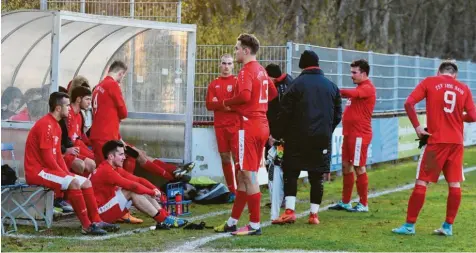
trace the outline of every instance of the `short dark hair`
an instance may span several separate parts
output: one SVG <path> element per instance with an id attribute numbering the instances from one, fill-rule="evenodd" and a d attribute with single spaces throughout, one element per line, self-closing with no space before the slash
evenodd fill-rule
<path id="1" fill-rule="evenodd" d="M 124 148 L 124 146 L 122 142 L 118 140 L 110 140 L 103 145 L 102 150 L 102 151 L 104 158 L 105 159 L 107 160 L 109 154 L 112 152 L 117 150 L 117 148 Z"/>
<path id="2" fill-rule="evenodd" d="M 251 52 L 251 54 L 255 55 L 258 51 L 260 46 L 260 42 L 259 41 L 255 36 L 251 34 L 243 33 L 242 35 L 241 33 L 237 39 L 237 40 L 241 42 L 241 46 L 249 48 Z"/>
<path id="3" fill-rule="evenodd" d="M 370 66 L 367 60 L 363 59 L 353 61 L 350 65 L 352 67 L 359 67 L 361 72 L 365 72 L 367 75 L 368 76 L 370 72 Z"/>
<path id="4" fill-rule="evenodd" d="M 73 103 L 77 101 L 75 100 L 79 97 L 91 96 L 92 94 L 91 90 L 88 88 L 83 86 L 79 86 L 75 88 L 74 88 L 71 94 L 71 102 Z"/>
<path id="5" fill-rule="evenodd" d="M 62 86 L 59 86 L 58 89 L 59 92 L 68 93 L 68 90 Z"/>
<path id="6" fill-rule="evenodd" d="M 16 87 L 12 86 L 8 86 L 3 92 L 1 97 L 2 105 L 9 105 L 15 99 L 20 98 L 18 99 L 23 99 L 23 95 L 20 89 Z"/>
<path id="7" fill-rule="evenodd" d="M 109 72 L 115 72 L 115 73 L 121 70 L 127 70 L 127 66 L 124 62 L 119 60 L 116 60 L 110 65 L 108 73 Z"/>
<path id="8" fill-rule="evenodd" d="M 449 60 L 446 60 L 442 61 L 438 69 L 439 74 L 440 73 L 444 73 L 455 74 L 458 72 L 458 68 L 455 62 L 456 61 Z"/>
<path id="9" fill-rule="evenodd" d="M 69 98 L 68 94 L 67 94 L 63 92 L 53 92 L 49 97 L 49 103 L 48 101 L 50 112 L 52 112 L 55 110 L 56 106 L 60 106 L 64 105 L 62 103 L 63 98 Z"/>

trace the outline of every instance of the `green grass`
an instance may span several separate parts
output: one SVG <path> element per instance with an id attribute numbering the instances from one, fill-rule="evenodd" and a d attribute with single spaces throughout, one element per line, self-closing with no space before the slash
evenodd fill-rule
<path id="1" fill-rule="evenodd" d="M 476 236 L 476 221 L 474 217 L 476 210 L 476 172 L 468 173 L 467 179 L 463 187 L 463 201 L 454 228 L 454 236 L 446 238 L 432 235 L 432 231 L 440 226 L 444 220 L 446 207 L 447 186 L 442 183 L 430 187 L 426 199 L 426 204 L 423 209 L 416 227 L 417 231 L 416 236 L 399 236 L 391 233 L 391 229 L 399 226 L 404 222 L 409 195 L 411 191 L 405 191 L 370 199 L 369 205 L 371 209 L 370 213 L 360 214 L 337 211 L 326 211 L 319 214 L 321 224 L 317 226 L 306 225 L 307 217 L 298 220 L 295 224 L 281 226 L 275 225 L 263 229 L 263 236 L 229 238 L 221 239 L 202 246 L 206 248 L 233 249 L 246 249 L 259 248 L 269 250 L 282 249 L 291 249 L 337 251 L 397 251 L 401 252 L 414 251 L 429 251 L 433 252 L 450 251 L 476 251 L 476 245 L 473 240 Z"/>
<path id="2" fill-rule="evenodd" d="M 292 226 L 263 228 L 265 235 L 260 237 L 222 239 L 203 246 L 219 249 L 228 248 L 305 249 L 368 251 L 404 251 L 403 244 L 414 241 L 413 245 L 439 225 L 443 219 L 446 197 L 446 189 L 444 184 L 440 184 L 428 191 L 427 204 L 423 211 L 417 231 L 418 235 L 412 238 L 407 238 L 389 235 L 390 229 L 399 225 L 404 219 L 409 191 L 369 200 L 372 212 L 368 214 L 352 214 L 327 211 L 320 214 L 322 224 L 314 228 L 306 226 L 304 218 Z M 211 230 L 189 231 L 179 229 L 167 231 L 150 231 L 102 241 L 83 241 L 71 239 L 21 239 L 2 236 L 2 251 L 159 251 L 169 249 L 190 240 L 214 234 Z M 463 187 L 464 191 L 463 203 L 455 227 L 455 236 L 451 238 L 428 237 L 423 240 L 429 240 L 433 243 L 425 243 L 427 250 L 442 251 L 449 249 L 456 251 L 472 249 L 466 242 L 476 234 L 469 232 L 476 224 L 467 223 L 466 229 L 460 226 L 462 220 L 472 220 L 468 218 L 476 211 L 469 203 L 476 202 L 476 197 L 470 194 L 476 192 L 476 187 L 471 187 L 476 181 L 476 173 L 469 175 Z M 370 193 L 414 182 L 416 162 L 407 161 L 394 164 L 390 163 L 374 166 L 369 171 Z M 79 223 L 70 228 L 58 227 L 36 233 L 30 226 L 20 226 L 20 234 L 64 236 L 80 236 Z M 340 199 L 342 186 L 341 177 L 325 184 L 324 206 Z M 193 205 L 190 210 L 194 216 L 222 210 L 231 210 L 231 204 L 221 205 Z M 298 214 L 309 209 L 309 185 L 302 185 L 299 190 L 297 208 Z M 144 224 L 138 225 L 121 224 L 121 232 L 146 227 L 154 224 L 153 220 L 140 214 L 136 215 L 144 219 Z M 465 167 L 476 165 L 476 147 L 465 151 Z M 230 214 L 225 214 L 202 220 L 209 225 L 217 225 L 226 220 Z M 269 221 L 269 209 L 262 208 L 262 221 Z M 269 197 L 265 190 L 261 203 L 268 203 Z M 246 210 L 242 217 L 240 224 L 245 224 L 248 216 Z M 453 247 L 437 244 L 434 240 L 440 240 Z M 283 227 L 287 231 L 283 237 Z M 361 237 L 368 239 L 360 241 Z"/>

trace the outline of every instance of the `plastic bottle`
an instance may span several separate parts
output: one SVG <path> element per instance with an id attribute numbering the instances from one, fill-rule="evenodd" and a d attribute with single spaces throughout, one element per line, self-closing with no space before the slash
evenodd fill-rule
<path id="1" fill-rule="evenodd" d="M 181 215 L 183 211 L 182 206 L 182 195 L 179 193 L 178 192 L 175 196 L 176 208 L 176 216 L 177 216 Z"/>

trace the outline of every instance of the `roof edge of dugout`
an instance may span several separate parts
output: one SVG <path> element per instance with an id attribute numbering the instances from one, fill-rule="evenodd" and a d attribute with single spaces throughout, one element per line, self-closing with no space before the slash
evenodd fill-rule
<path id="1" fill-rule="evenodd" d="M 60 18 L 64 20 L 93 23 L 105 25 L 111 25 L 142 28 L 158 29 L 174 31 L 191 32 L 196 32 L 197 27 L 196 24 L 182 24 L 169 22 L 165 22 L 153 21 L 119 17 L 98 15 L 92 14 L 80 13 L 68 11 L 58 10 L 54 11 L 50 10 L 46 11 L 38 10 L 17 10 L 9 12 L 2 13 L 2 17 L 10 15 L 17 13 L 28 12 L 35 12 L 50 13 L 53 15 L 60 15 Z"/>

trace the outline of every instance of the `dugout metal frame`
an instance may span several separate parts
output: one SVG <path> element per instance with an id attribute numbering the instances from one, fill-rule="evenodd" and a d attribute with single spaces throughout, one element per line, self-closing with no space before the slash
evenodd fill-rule
<path id="1" fill-rule="evenodd" d="M 103 71 L 89 80 L 96 84 L 105 74 L 110 58 L 116 53 L 118 49 L 141 33 L 151 30 L 162 30 L 172 32 L 187 32 L 186 79 L 186 93 L 184 113 L 161 113 L 139 112 L 129 112 L 129 118 L 136 119 L 148 119 L 181 122 L 185 124 L 184 133 L 184 153 L 183 162 L 188 162 L 192 160 L 191 153 L 193 118 L 194 84 L 195 80 L 196 36 L 196 25 L 160 22 L 88 14 L 63 11 L 20 10 L 2 14 L 2 51 L 15 49 L 4 47 L 4 42 L 17 37 L 30 39 L 34 42 L 21 57 L 19 62 L 13 69 L 11 76 L 4 78 L 2 72 L 2 79 L 11 80 L 11 82 L 3 85 L 15 86 L 15 81 L 25 59 L 45 37 L 51 36 L 51 52 L 49 62 L 50 66 L 45 76 L 40 77 L 42 84 L 51 83 L 50 92 L 57 91 L 60 84 L 64 84 L 61 80 L 61 64 L 60 56 L 65 47 L 70 43 L 83 35 L 88 28 L 74 36 L 68 41 L 62 41 L 62 30 L 66 27 L 78 22 L 94 24 L 91 28 L 101 27 L 111 28 L 101 36 L 97 36 L 91 39 L 96 39 L 92 47 L 88 49 L 83 57 L 79 66 L 71 67 L 76 69 L 74 76 L 76 76 L 92 52 L 100 47 L 108 49 L 99 61 L 105 63 L 98 66 L 89 66 L 88 70 L 94 71 L 96 74 Z M 37 38 L 29 35 L 14 36 L 22 31 L 21 27 L 41 21 L 47 22 L 48 17 L 52 20 L 51 29 Z M 2 128 L 29 129 L 33 126 L 33 122 L 22 122 L 2 121 Z M 18 16 L 16 25 L 9 24 L 4 32 L 4 23 L 14 16 Z M 114 44 L 100 43 L 107 39 L 114 34 Z M 3 57 L 2 53 L 2 62 L 9 61 Z M 50 76 L 50 82 L 46 81 L 48 76 Z"/>

